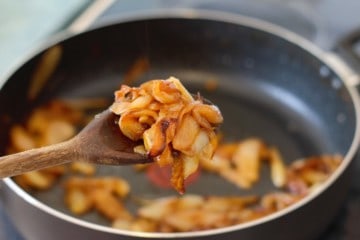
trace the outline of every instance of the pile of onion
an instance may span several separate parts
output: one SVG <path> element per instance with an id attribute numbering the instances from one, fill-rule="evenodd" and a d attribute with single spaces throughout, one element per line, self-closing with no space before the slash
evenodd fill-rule
<path id="1" fill-rule="evenodd" d="M 146 154 L 161 166 L 172 165 L 172 172 L 171 183 L 176 190 L 180 193 L 185 193 L 184 180 L 197 170 L 200 160 L 209 160 L 213 157 L 218 141 L 215 131 L 218 125 L 222 123 L 223 118 L 218 108 L 214 105 L 205 103 L 199 94 L 195 99 L 186 89 L 178 79 L 171 77 L 169 79 L 163 80 L 152 80 L 144 83 L 138 87 L 130 87 L 126 85 L 122 85 L 120 89 L 115 92 L 115 101 L 109 109 L 114 113 L 120 116 L 118 124 L 123 134 L 134 141 L 143 140 L 143 144 L 134 148 L 135 151 L 142 154 Z"/>

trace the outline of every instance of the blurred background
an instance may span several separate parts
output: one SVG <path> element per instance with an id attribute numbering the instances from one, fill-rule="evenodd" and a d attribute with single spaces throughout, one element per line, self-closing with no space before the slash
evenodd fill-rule
<path id="1" fill-rule="evenodd" d="M 326 51 L 335 52 L 345 57 L 338 49 L 343 40 L 351 36 L 351 49 L 360 57 L 360 36 L 360 17 L 359 13 L 360 5 L 360 0 L 221 0 L 117 0 L 100 0 L 96 1 L 84 0 L 67 0 L 57 1 L 42 0 L 20 1 L 0 0 L 0 85 L 4 78 L 8 74 L 29 54 L 51 36 L 60 32 L 76 32 L 112 19 L 120 18 L 145 11 L 157 9 L 164 9 L 185 8 L 219 10 L 259 18 L 284 27 L 304 37 Z M 341 239 L 360 239 L 360 230 L 357 226 L 360 219 L 360 181 L 354 179 L 352 188 L 347 201 L 338 217 L 320 239 L 330 240 Z M 16 230 L 3 211 L 0 201 L 0 239 L 15 240 L 26 240 Z M 83 19 L 86 21 L 79 21 L 79 17 Z M 351 63 L 354 68 L 358 65 Z"/>
<path id="2" fill-rule="evenodd" d="M 221 10 L 259 18 L 285 27 L 312 41 L 319 46 L 327 50 L 332 50 L 340 39 L 360 28 L 360 19 L 358 11 L 360 7 L 360 1 L 356 0 L 224 0 L 220 1 L 212 0 L 139 0 L 135 1 L 129 0 L 100 0 L 100 5 L 111 5 L 111 7 L 97 18 L 97 22 L 141 11 L 162 8 L 188 8 Z M 14 1 L 0 0 L 0 72 L 1 76 L 17 61 L 52 34 L 61 30 L 74 20 L 85 8 L 97 1 L 83 0 L 75 0 L 49 1 L 43 0 L 21 1 Z"/>

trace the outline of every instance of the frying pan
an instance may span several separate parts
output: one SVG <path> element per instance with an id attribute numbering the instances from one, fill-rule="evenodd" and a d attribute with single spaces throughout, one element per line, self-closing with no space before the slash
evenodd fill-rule
<path id="1" fill-rule="evenodd" d="M 1 194 L 7 212 L 23 235 L 30 239 L 135 239 L 139 238 L 164 239 L 314 239 L 323 231 L 336 214 L 348 190 L 352 163 L 359 143 L 359 98 L 352 72 L 343 63 L 324 53 L 300 37 L 273 25 L 253 19 L 213 11 L 183 11 L 154 12 L 120 21 L 115 21 L 77 35 L 54 40 L 28 59 L 7 78 L 0 92 L 1 129 L 1 149 L 4 154 L 9 125 L 22 119 L 35 107 L 53 98 L 112 97 L 126 72 L 138 57 L 145 57 L 149 59 L 151 67 L 136 84 L 149 79 L 177 76 L 191 92 L 199 91 L 207 98 L 218 105 L 224 116 L 225 121 L 221 129 L 228 141 L 256 136 L 279 148 L 288 164 L 296 159 L 319 154 L 342 154 L 345 158 L 337 171 L 316 191 L 297 203 L 274 214 L 251 222 L 225 228 L 187 233 L 140 233 L 109 228 L 97 215 L 89 215 L 82 218 L 75 218 L 63 207 L 61 187 L 55 187 L 49 192 L 31 195 L 23 190 L 10 179 L 4 179 Z M 219 179 L 203 174 L 199 181 L 188 187 L 187 193 L 226 195 L 262 194 L 274 190 L 266 176 L 250 191 L 242 191 Z M 55 45 L 61 46 L 63 53 L 60 61 L 38 97 L 31 101 L 27 97 L 31 77 L 46 50 Z M 98 169 L 100 175 L 119 175 L 129 180 L 134 194 L 147 197 L 157 197 L 176 193 L 170 191 L 160 190 L 153 186 L 142 176 L 136 176 L 126 167 L 115 167 L 103 166 Z M 219 88 L 212 92 L 206 91 L 205 84 L 209 79 L 216 79 Z"/>

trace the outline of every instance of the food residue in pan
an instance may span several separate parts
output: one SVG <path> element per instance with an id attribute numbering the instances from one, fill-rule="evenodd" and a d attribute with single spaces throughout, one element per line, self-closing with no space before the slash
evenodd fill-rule
<path id="1" fill-rule="evenodd" d="M 287 166 L 281 155 L 281 151 L 275 146 L 270 146 L 261 139 L 254 137 L 228 143 L 220 142 L 211 161 L 199 160 L 199 168 L 204 172 L 208 172 L 226 180 L 240 189 L 251 189 L 262 177 L 259 170 L 263 164 L 269 165 L 271 181 L 277 190 L 260 195 L 254 195 L 244 196 L 243 194 L 227 196 L 189 194 L 148 199 L 136 197 L 132 192 L 132 186 L 126 179 L 119 176 L 98 176 L 94 165 L 78 162 L 27 173 L 14 177 L 15 181 L 27 191 L 47 191 L 61 181 L 64 191 L 64 204 L 74 215 L 79 216 L 92 212 L 98 212 L 106 218 L 114 228 L 124 229 L 134 231 L 157 232 L 185 232 L 219 228 L 251 221 L 268 215 L 292 205 L 309 194 L 320 186 L 336 169 L 340 165 L 342 158 L 337 155 L 330 155 L 314 156 L 294 161 Z M 81 99 L 76 101 L 68 100 L 54 100 L 34 110 L 23 124 L 15 124 L 10 131 L 10 143 L 7 152 L 12 153 L 63 141 L 75 135 L 91 118 L 88 110 L 92 108 L 98 109 L 104 107 L 106 100 Z M 152 165 L 148 164 L 143 166 L 129 167 L 137 174 L 146 174 Z M 139 206 L 135 211 L 126 208 L 126 201 L 132 201 Z M 157 115 L 165 114 L 158 111 Z M 160 86 L 150 86 L 155 89 Z M 159 118 L 150 120 L 155 122 Z"/>

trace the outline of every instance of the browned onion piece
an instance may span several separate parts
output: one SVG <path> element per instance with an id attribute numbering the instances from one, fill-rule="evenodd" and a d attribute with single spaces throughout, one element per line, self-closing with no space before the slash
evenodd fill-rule
<path id="1" fill-rule="evenodd" d="M 171 77 L 166 80 L 154 80 L 143 83 L 139 88 L 123 85 L 115 94 L 115 100 L 109 110 L 120 116 L 119 122 L 119 126 L 124 135 L 133 140 L 143 140 L 144 148 L 137 146 L 135 150 L 139 153 L 144 152 L 151 157 L 161 166 L 169 164 L 173 164 L 173 171 L 171 181 L 175 189 L 182 193 L 184 192 L 184 179 L 196 171 L 200 160 L 211 160 L 218 142 L 214 130 L 223 120 L 220 111 L 216 106 L 204 104 L 200 94 L 196 101 L 177 78 Z"/>

